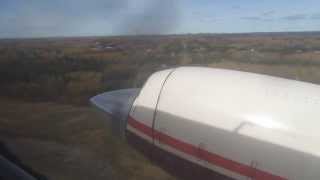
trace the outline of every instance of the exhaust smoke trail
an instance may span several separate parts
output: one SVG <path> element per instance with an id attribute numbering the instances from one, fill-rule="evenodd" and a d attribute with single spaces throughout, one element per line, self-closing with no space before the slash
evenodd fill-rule
<path id="1" fill-rule="evenodd" d="M 125 17 L 120 23 L 118 27 L 115 28 L 115 33 L 119 34 L 130 35 L 142 35 L 163 34 L 167 34 L 174 33 L 179 25 L 179 11 L 178 0 L 155 0 L 151 2 L 150 1 L 146 2 L 145 7 L 140 10 L 141 11 L 133 14 L 133 15 Z"/>

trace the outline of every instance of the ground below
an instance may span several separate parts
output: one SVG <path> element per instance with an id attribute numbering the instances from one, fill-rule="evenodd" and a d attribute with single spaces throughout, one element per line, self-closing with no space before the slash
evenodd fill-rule
<path id="1" fill-rule="evenodd" d="M 0 140 L 6 147 L 13 154 L 26 166 L 47 179 L 62 180 L 85 180 L 91 179 L 98 180 L 115 179 L 141 180 L 148 179 L 169 180 L 174 178 L 153 164 L 146 158 L 126 144 L 125 141 L 113 137 L 108 127 L 107 119 L 103 118 L 91 107 L 82 107 L 52 103 L 36 103 L 24 102 L 7 99 L 0 99 Z"/>

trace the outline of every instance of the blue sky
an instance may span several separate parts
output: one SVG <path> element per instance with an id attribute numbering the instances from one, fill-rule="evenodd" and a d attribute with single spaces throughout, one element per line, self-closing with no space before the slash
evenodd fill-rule
<path id="1" fill-rule="evenodd" d="M 146 34 L 170 34 L 193 33 L 227 33 L 250 32 L 306 31 L 316 31 L 320 30 L 320 0 L 193 0 L 85 0 L 0 0 L 0 38 L 15 37 L 36 37 L 59 36 L 80 36 L 103 35 Z"/>

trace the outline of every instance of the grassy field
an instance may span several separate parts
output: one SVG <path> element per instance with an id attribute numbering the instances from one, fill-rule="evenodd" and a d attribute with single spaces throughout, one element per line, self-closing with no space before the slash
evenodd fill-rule
<path id="1" fill-rule="evenodd" d="M 157 70 L 182 65 L 197 65 L 228 68 L 268 74 L 293 79 L 301 80 L 320 84 L 319 70 L 320 66 L 320 33 L 285 33 L 275 34 L 270 34 L 204 35 L 156 36 L 101 37 L 81 38 L 23 39 L 19 40 L 0 40 L 0 84 L 1 88 L 0 96 L 36 101 L 53 101 L 61 103 L 84 105 L 88 104 L 88 98 L 98 93 L 115 89 L 131 87 L 139 87 L 151 73 Z"/>
<path id="2" fill-rule="evenodd" d="M 145 180 L 149 179 L 162 180 L 173 180 L 174 178 L 169 175 L 146 159 L 139 153 L 130 147 L 122 140 L 112 136 L 105 119 L 97 115 L 96 111 L 88 107 L 77 107 L 70 105 L 64 105 L 53 103 L 32 103 L 1 99 L 0 104 L 0 123 L 1 141 L 5 143 L 8 149 L 18 157 L 27 166 L 32 168 L 32 170 L 44 176 L 48 179 L 65 180 L 111 179 Z"/>
<path id="3" fill-rule="evenodd" d="M 156 70 L 183 65 L 197 65 L 220 68 L 233 69 L 270 75 L 320 84 L 320 33 L 269 33 L 263 34 L 209 35 L 211 34 L 170 36 L 138 36 L 116 37 L 63 38 L 4 40 L 0 40 L 0 141 L 27 166 L 49 179 L 69 180 L 74 179 L 129 179 L 133 180 L 156 179 L 175 179 L 153 164 L 121 140 L 112 137 L 105 119 L 98 116 L 96 112 L 88 105 L 88 98 L 105 91 L 122 88 L 140 87 L 149 75 Z"/>

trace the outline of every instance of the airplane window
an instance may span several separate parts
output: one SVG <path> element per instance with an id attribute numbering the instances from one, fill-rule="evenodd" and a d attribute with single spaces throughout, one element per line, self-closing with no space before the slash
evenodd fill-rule
<path id="1" fill-rule="evenodd" d="M 36 179 L 40 180 L 61 179 L 80 179 L 177 180 L 181 179 L 192 180 L 201 179 L 244 180 L 248 179 L 267 180 L 319 180 L 320 152 L 319 141 L 320 77 L 320 2 L 316 0 L 271 0 L 267 1 L 197 0 L 33 0 L 29 1 L 15 0 L 0 0 L 0 179 Z"/>

